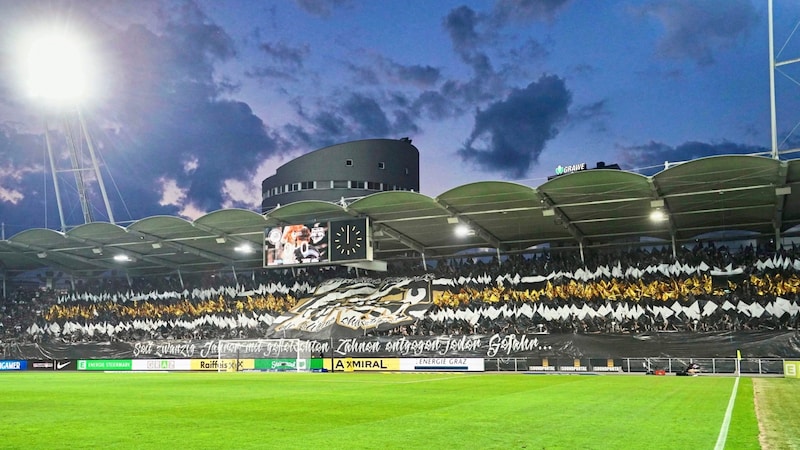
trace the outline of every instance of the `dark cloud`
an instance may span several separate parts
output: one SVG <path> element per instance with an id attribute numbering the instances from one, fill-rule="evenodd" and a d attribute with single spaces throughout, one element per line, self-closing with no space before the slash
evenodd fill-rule
<path id="1" fill-rule="evenodd" d="M 448 97 L 440 92 L 428 90 L 420 93 L 412 104 L 412 108 L 416 115 L 427 117 L 432 119 L 439 120 L 459 115 L 463 113 L 463 109 L 453 99 Z"/>
<path id="2" fill-rule="evenodd" d="M 467 6 L 461 6 L 451 10 L 445 18 L 443 23 L 444 27 L 448 33 L 456 51 L 460 53 L 475 48 L 480 42 L 480 37 L 477 28 L 480 19 L 475 11 Z"/>
<path id="3" fill-rule="evenodd" d="M 245 76 L 263 81 L 271 79 L 276 80 L 298 81 L 297 72 L 285 68 L 271 67 L 256 67 L 244 72 Z"/>
<path id="4" fill-rule="evenodd" d="M 498 0 L 495 4 L 493 9 L 486 13 L 479 13 L 467 6 L 461 6 L 451 10 L 443 20 L 443 26 L 448 33 L 455 50 L 463 56 L 479 47 L 494 44 L 502 29 L 512 23 L 521 23 L 526 24 L 531 22 L 551 19 L 572 0 Z M 541 51 L 540 45 L 534 41 L 530 41 L 525 45 L 537 53 Z"/>
<path id="5" fill-rule="evenodd" d="M 352 6 L 352 0 L 296 0 L 297 5 L 302 9 L 313 15 L 321 17 L 329 17 L 335 9 Z"/>
<path id="6" fill-rule="evenodd" d="M 347 60 L 344 64 L 347 69 L 353 74 L 355 82 L 361 85 L 378 85 L 382 83 L 382 78 L 378 71 L 375 70 L 375 65 L 371 64 L 367 65 L 360 65 Z"/>
<path id="7" fill-rule="evenodd" d="M 257 79 L 276 79 L 298 81 L 298 75 L 303 68 L 304 64 L 310 53 L 310 48 L 307 44 L 300 46 L 291 46 L 281 42 L 263 42 L 258 45 L 258 49 L 269 58 L 270 65 L 260 64 L 244 72 L 246 76 Z"/>
<path id="8" fill-rule="evenodd" d="M 397 109 L 393 111 L 394 121 L 392 128 L 396 134 L 407 133 L 418 133 L 420 129 L 416 122 L 417 120 L 417 116 L 407 109 Z"/>
<path id="9" fill-rule="evenodd" d="M 297 69 L 302 68 L 304 60 L 308 57 L 310 50 L 309 45 L 295 46 L 291 46 L 281 42 L 264 42 L 259 45 L 259 50 L 265 54 L 275 63 Z"/>
<path id="10" fill-rule="evenodd" d="M 523 45 L 517 48 L 512 48 L 509 52 L 510 59 L 518 61 L 523 60 L 539 60 L 549 55 L 549 51 L 543 44 L 536 40 L 532 39 L 527 39 L 523 44 Z"/>
<path id="11" fill-rule="evenodd" d="M 664 168 L 665 161 L 674 162 L 681 162 L 709 156 L 735 154 L 748 154 L 759 153 L 769 151 L 763 147 L 740 144 L 726 141 L 719 143 L 708 143 L 693 141 L 686 142 L 674 147 L 660 142 L 652 141 L 646 144 L 618 148 L 618 152 L 620 163 L 630 170 L 638 170 L 647 173 L 654 173 Z"/>
<path id="12" fill-rule="evenodd" d="M 355 75 L 356 82 L 373 85 L 386 84 L 395 86 L 399 84 L 423 89 L 431 87 L 437 84 L 441 78 L 441 73 L 440 69 L 432 66 L 419 64 L 405 65 L 398 63 L 384 56 L 380 55 L 375 57 L 365 64 L 359 64 L 349 61 L 344 63 L 346 68 Z"/>
<path id="13" fill-rule="evenodd" d="M 352 94 L 343 105 L 342 111 L 345 116 L 351 119 L 353 129 L 360 134 L 370 134 L 376 136 L 386 136 L 389 131 L 390 125 L 387 117 L 382 109 L 374 99 L 360 94 Z"/>
<path id="14" fill-rule="evenodd" d="M 708 65 L 714 63 L 714 53 L 720 49 L 730 48 L 752 31 L 758 22 L 758 13 L 750 0 L 710 0 L 706 1 L 680 0 L 661 0 L 635 9 L 638 13 L 655 17 L 663 24 L 666 33 L 658 45 L 658 51 L 664 57 L 677 59 L 688 58 L 700 65 Z"/>
<path id="15" fill-rule="evenodd" d="M 125 134 L 117 136 L 122 166 L 139 169 L 138 176 L 151 176 L 155 181 L 162 177 L 174 178 L 179 186 L 187 189 L 187 199 L 201 209 L 208 210 L 218 209 L 222 202 L 221 185 L 226 178 L 240 178 L 257 166 L 258 161 L 280 149 L 280 140 L 270 134 L 262 121 L 255 116 L 247 104 L 221 98 L 227 87 L 214 79 L 214 65 L 236 54 L 231 39 L 218 27 L 212 24 L 182 23 L 177 18 L 169 23 L 164 34 L 159 35 L 142 26 L 132 26 L 120 33 L 115 48 L 121 49 L 117 63 L 121 69 L 119 84 L 128 87 L 120 93 L 122 108 L 115 111 L 115 116 L 124 126 Z M 144 199 L 144 204 L 158 204 L 159 191 L 145 188 L 135 196 Z M 183 168 L 189 159 L 197 162 L 197 170 L 187 171 Z M 150 167 L 155 160 L 160 162 L 157 172 Z M 146 187 L 158 184 L 151 180 Z"/>
<path id="16" fill-rule="evenodd" d="M 454 49 L 464 63 L 471 67 L 475 73 L 475 78 L 482 80 L 493 74 L 490 58 L 480 49 L 481 45 L 486 45 L 490 39 L 491 33 L 488 31 L 478 32 L 478 25 L 486 20 L 473 10 L 465 5 L 449 11 L 443 22 L 444 27 L 450 37 Z"/>
<path id="17" fill-rule="evenodd" d="M 391 72 L 397 79 L 422 87 L 434 86 L 440 78 L 441 74 L 439 69 L 428 65 L 408 65 L 392 64 L 390 67 Z"/>
<path id="18" fill-rule="evenodd" d="M 256 116 L 248 104 L 229 98 L 239 88 L 237 83 L 216 74 L 217 65 L 237 57 L 235 42 L 221 27 L 210 20 L 192 1 L 159 3 L 147 2 L 148 7 L 158 9 L 145 21 L 112 26 L 92 14 L 96 11 L 79 3 L 70 2 L 69 23 L 80 23 L 84 32 L 102 37 L 98 50 L 105 64 L 96 68 L 108 85 L 100 101 L 85 109 L 84 113 L 112 182 L 106 181 L 107 187 L 122 185 L 121 202 L 112 200 L 116 220 L 135 219 L 157 214 L 178 214 L 187 203 L 202 211 L 214 211 L 230 200 L 222 194 L 225 179 L 250 180 L 260 163 L 272 155 L 288 148 L 288 144 Z M 42 161 L 24 163 L 20 161 L 12 161 L 6 171 L 15 174 L 29 174 L 5 180 L 9 188 L 8 199 L 18 190 L 26 195 L 12 206 L 17 211 L 27 208 L 42 212 L 43 198 L 34 193 L 42 191 Z M 172 180 L 185 194 L 181 204 L 162 201 L 164 180 Z M 272 57 L 291 65 L 292 57 L 291 47 L 270 47 Z M 10 141 L 33 145 L 18 135 L 7 134 L 1 152 L 16 151 Z M 65 138 L 54 131 L 53 140 L 59 154 L 63 154 Z M 38 163 L 37 177 L 24 171 Z M 237 205 L 255 209 L 258 205 Z M 0 200 L 5 207 L 12 207 L 10 203 Z"/>
<path id="19" fill-rule="evenodd" d="M 588 124 L 592 131 L 597 132 L 603 132 L 608 129 L 607 120 L 612 115 L 608 109 L 607 100 L 600 100 L 595 102 L 577 106 L 569 115 L 569 121 L 571 125 Z"/>
<path id="20" fill-rule="evenodd" d="M 471 77 L 466 80 L 448 79 L 441 84 L 440 92 L 443 96 L 465 105 L 476 105 L 497 98 L 498 93 L 508 91 L 507 80 L 511 74 L 528 78 L 526 62 L 541 58 L 546 55 L 546 48 L 534 40 L 527 40 L 523 46 L 506 51 L 498 43 L 502 41 L 500 34 L 505 23 L 495 20 L 489 15 L 479 13 L 466 6 L 461 6 L 450 11 L 443 21 L 443 26 L 448 34 L 457 55 L 472 71 Z M 496 70 L 490 54 L 499 56 L 501 71 Z"/>
<path id="21" fill-rule="evenodd" d="M 306 146 L 312 149 L 359 139 L 393 137 L 419 130 L 411 107 L 405 98 L 390 94 L 387 98 L 379 98 L 360 93 L 350 93 L 339 102 L 319 107 L 312 113 L 306 111 L 300 102 L 296 103 L 297 113 L 307 122 L 307 126 L 291 125 L 284 128 L 286 134 L 299 145 Z"/>
<path id="22" fill-rule="evenodd" d="M 515 89 L 503 100 L 490 104 L 487 108 L 476 113 L 474 128 L 465 146 L 458 151 L 463 160 L 473 163 L 483 169 L 498 172 L 513 179 L 521 178 L 526 174 L 531 165 L 536 163 L 547 142 L 558 134 L 558 125 L 567 118 L 568 108 L 571 102 L 571 94 L 567 89 L 563 79 L 553 75 L 548 75 L 520 90 Z"/>
<path id="23" fill-rule="evenodd" d="M 500 24 L 508 22 L 520 22 L 524 23 L 541 20 L 549 20 L 553 18 L 557 12 L 571 2 L 571 0 L 498 0 L 492 12 L 492 20 Z"/>

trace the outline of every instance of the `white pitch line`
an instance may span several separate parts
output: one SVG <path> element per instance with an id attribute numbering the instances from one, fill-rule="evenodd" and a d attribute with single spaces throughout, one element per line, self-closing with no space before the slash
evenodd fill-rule
<path id="1" fill-rule="evenodd" d="M 739 381 L 739 377 L 737 376 L 734 384 L 727 408 L 721 427 L 715 447 L 715 450 L 722 450 L 724 449 L 731 419 L 737 393 Z"/>

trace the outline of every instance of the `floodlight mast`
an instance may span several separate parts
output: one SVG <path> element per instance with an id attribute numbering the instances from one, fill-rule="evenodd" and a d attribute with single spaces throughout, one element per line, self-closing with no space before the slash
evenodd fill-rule
<path id="1" fill-rule="evenodd" d="M 87 177 L 92 172 L 99 188 L 109 222 L 113 224 L 115 220 L 100 169 L 95 146 L 83 115 L 77 107 L 75 113 L 78 121 L 78 129 L 74 130 L 68 115 L 63 118 L 63 129 L 71 163 L 71 169 L 58 168 L 50 136 L 48 125 L 45 121 L 45 138 L 57 203 L 62 231 L 66 231 L 68 226 L 65 220 L 64 210 L 59 179 L 59 173 L 72 172 L 74 176 L 76 190 L 80 200 L 84 223 L 90 223 L 95 221 L 91 203 L 87 191 Z M 84 142 L 88 151 L 89 163 L 85 165 Z"/>
<path id="2" fill-rule="evenodd" d="M 75 180 L 76 188 L 79 198 L 84 219 L 84 223 L 90 223 L 94 221 L 93 216 L 86 193 L 86 182 L 84 173 L 86 169 L 83 165 L 78 153 L 82 147 L 81 143 L 77 142 L 71 126 L 70 127 L 69 118 L 64 117 L 64 130 L 72 166 L 72 170 Z"/>
<path id="3" fill-rule="evenodd" d="M 96 178 L 103 200 L 109 222 L 113 224 L 115 223 L 113 213 L 107 194 L 102 175 L 100 171 L 93 140 L 90 133 L 83 115 L 79 107 L 77 110 L 77 114 L 81 130 L 87 144 L 87 148 L 91 159 Z"/>
<path id="4" fill-rule="evenodd" d="M 771 157 L 774 159 L 779 159 L 778 153 L 777 132 L 777 126 L 775 92 L 775 72 L 776 66 L 775 62 L 774 45 L 773 7 L 773 0 L 768 0 L 768 25 L 769 43 L 770 85 L 770 107 L 771 129 Z"/>
<path id="5" fill-rule="evenodd" d="M 45 120 L 44 127 L 44 133 L 49 162 L 53 179 L 55 193 L 62 233 L 66 231 L 66 224 L 64 216 L 59 184 L 58 180 L 56 166 L 49 134 L 49 128 Z"/>
<path id="6" fill-rule="evenodd" d="M 31 94 L 43 100 L 51 102 L 62 109 L 63 129 L 72 169 L 59 169 L 50 137 L 48 124 L 45 120 L 45 139 L 55 191 L 62 232 L 67 230 L 58 173 L 72 171 L 82 211 L 84 224 L 94 222 L 93 209 L 87 193 L 87 181 L 91 180 L 92 173 L 98 185 L 102 197 L 109 223 L 116 223 L 100 169 L 95 145 L 79 105 L 86 89 L 90 85 L 87 67 L 93 66 L 88 61 L 81 43 L 73 36 L 46 33 L 34 37 L 27 55 L 26 66 L 28 72 L 26 76 Z M 90 164 L 85 164 L 84 142 Z M 77 120 L 77 127 L 72 125 Z"/>
<path id="7" fill-rule="evenodd" d="M 770 71 L 769 75 L 770 87 L 770 108 L 771 130 L 771 150 L 770 154 L 773 159 L 780 159 L 780 155 L 777 131 L 776 94 L 775 77 L 775 73 L 778 68 L 800 62 L 800 58 L 796 58 L 779 61 L 776 61 L 776 56 L 774 46 L 774 19 L 773 0 L 768 0 L 768 17 L 769 59 Z M 788 38 L 782 48 L 778 52 L 778 57 L 788 41 Z M 798 29 L 796 25 L 795 31 Z"/>

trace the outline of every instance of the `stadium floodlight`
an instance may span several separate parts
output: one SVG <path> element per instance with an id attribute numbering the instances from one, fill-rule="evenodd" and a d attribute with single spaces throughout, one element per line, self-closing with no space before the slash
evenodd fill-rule
<path id="1" fill-rule="evenodd" d="M 31 33 L 24 41 L 24 51 L 20 67 L 27 92 L 33 97 L 59 105 L 72 106 L 87 98 L 92 81 L 91 74 L 96 64 L 92 61 L 86 41 L 75 35 L 65 31 L 44 28 Z"/>
<path id="2" fill-rule="evenodd" d="M 128 255 L 122 254 L 118 254 L 113 257 L 114 261 L 121 262 L 130 262 L 134 261 L 133 258 L 129 257 Z"/>
<path id="3" fill-rule="evenodd" d="M 473 236 L 476 232 L 465 224 L 458 224 L 460 225 L 456 226 L 454 231 L 456 235 L 460 237 L 464 237 Z"/>
<path id="4" fill-rule="evenodd" d="M 234 250 L 237 252 L 246 254 L 253 253 L 254 251 L 253 247 L 247 243 L 243 243 L 235 247 Z"/>
<path id="5" fill-rule="evenodd" d="M 44 24 L 38 27 L 26 26 L 26 31 L 18 35 L 13 44 L 14 67 L 18 76 L 18 90 L 36 100 L 43 109 L 51 109 L 46 113 L 59 113 L 70 156 L 69 161 L 73 164 L 69 171 L 75 173 L 74 190 L 59 188 L 63 178 L 57 174 L 68 171 L 62 167 L 49 138 L 49 129 L 47 116 L 44 121 L 44 132 L 58 208 L 62 231 L 67 231 L 67 224 L 60 192 L 76 192 L 80 201 L 84 223 L 95 222 L 94 209 L 86 184 L 93 181 L 97 183 L 105 206 L 105 210 L 109 223 L 116 223 L 106 191 L 90 129 L 81 111 L 86 102 L 94 97 L 96 92 L 102 92 L 95 75 L 102 72 L 99 61 L 90 39 L 72 31 L 74 26 L 68 22 Z M 82 162 L 91 160 L 91 165 Z"/>
<path id="6" fill-rule="evenodd" d="M 663 221 L 667 219 L 667 217 L 663 210 L 658 209 L 654 209 L 650 214 L 650 220 L 654 222 L 659 222 Z"/>

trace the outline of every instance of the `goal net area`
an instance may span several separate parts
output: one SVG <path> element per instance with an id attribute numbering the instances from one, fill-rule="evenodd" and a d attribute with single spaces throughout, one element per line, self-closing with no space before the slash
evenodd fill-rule
<path id="1" fill-rule="evenodd" d="M 251 340 L 222 340 L 218 341 L 217 362 L 217 368 L 219 372 L 263 371 L 309 371 L 311 366 L 311 351 L 308 342 L 297 339 L 255 339 Z"/>

